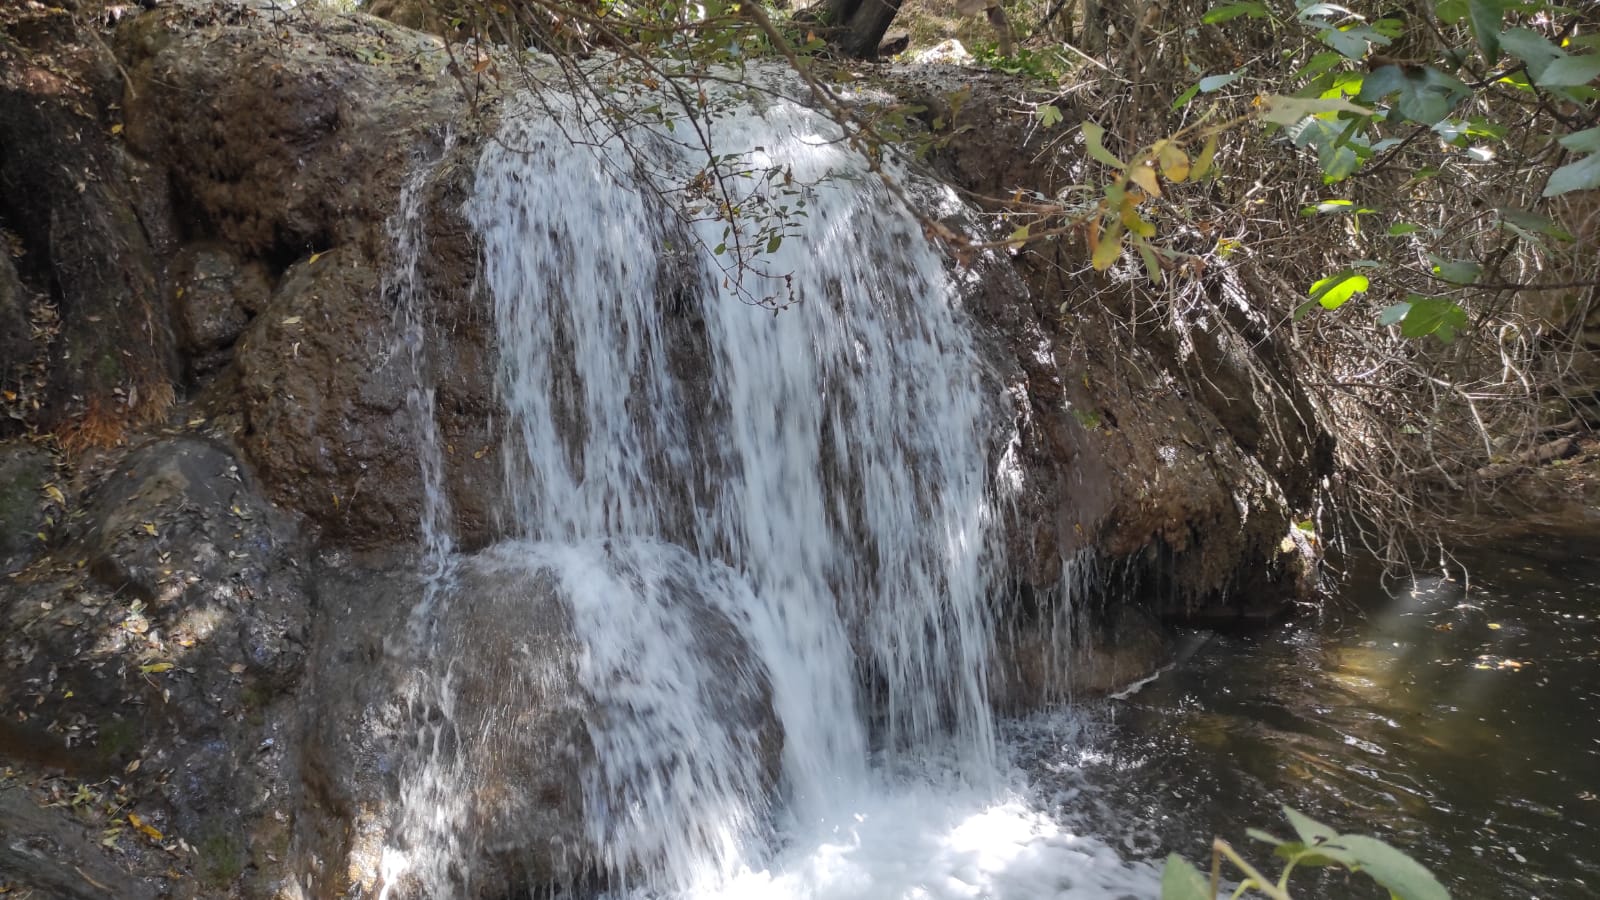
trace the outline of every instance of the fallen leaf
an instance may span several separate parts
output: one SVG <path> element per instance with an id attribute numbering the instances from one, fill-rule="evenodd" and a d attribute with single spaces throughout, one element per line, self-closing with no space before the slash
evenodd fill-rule
<path id="1" fill-rule="evenodd" d="M 176 664 L 169 662 L 157 662 L 139 666 L 141 673 L 148 674 L 157 674 L 166 672 L 174 668 Z"/>
<path id="2" fill-rule="evenodd" d="M 148 824 L 135 814 L 130 812 L 127 816 L 130 825 L 153 841 L 160 841 L 163 836 L 161 832 Z"/>
<path id="3" fill-rule="evenodd" d="M 289 316 L 282 319 L 281 324 L 285 326 L 292 326 L 300 324 L 303 318 L 299 316 Z"/>
<path id="4" fill-rule="evenodd" d="M 145 522 L 141 524 L 142 529 L 150 536 L 158 536 L 158 532 L 156 526 L 152 523 Z"/>

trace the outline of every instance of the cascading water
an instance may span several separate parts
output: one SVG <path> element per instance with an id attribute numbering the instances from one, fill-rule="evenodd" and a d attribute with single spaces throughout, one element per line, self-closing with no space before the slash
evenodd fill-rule
<path id="1" fill-rule="evenodd" d="M 583 791 L 586 837 L 614 890 L 711 896 L 968 896 L 1005 886 L 991 869 L 1022 853 L 1103 876 L 1099 881 L 1054 872 L 1052 896 L 1101 896 L 1130 877 L 1113 855 L 1059 833 L 1009 793 L 986 690 L 992 633 L 988 604 L 1005 564 L 994 529 L 996 448 L 1008 447 L 1009 402 L 978 356 L 957 285 L 919 223 L 847 149 L 829 120 L 791 101 L 728 104 L 703 124 L 729 171 L 749 172 L 719 184 L 703 171 L 706 153 L 661 128 L 634 127 L 615 137 L 585 129 L 598 118 L 573 99 L 512 107 L 480 160 L 467 215 L 483 242 L 483 284 L 494 307 L 507 426 L 503 450 L 506 540 L 473 564 L 545 579 L 563 599 L 577 645 L 576 677 L 590 706 Z M 460 891 L 450 836 L 471 825 L 447 797 L 474 787 L 461 747 L 435 749 L 403 784 L 409 867 L 435 897 Z M 781 776 L 773 793 L 758 730 L 734 712 L 767 703 L 782 735 Z M 447 667 L 433 676 L 433 703 L 460 730 Z M 749 211 L 733 229 L 704 210 L 737 196 Z M 921 185 L 931 204 L 956 208 L 950 191 Z M 748 247 L 762 247 L 752 264 L 718 265 Z M 995 833 L 1016 855 L 985 848 Z M 445 587 L 426 603 L 457 603 Z"/>

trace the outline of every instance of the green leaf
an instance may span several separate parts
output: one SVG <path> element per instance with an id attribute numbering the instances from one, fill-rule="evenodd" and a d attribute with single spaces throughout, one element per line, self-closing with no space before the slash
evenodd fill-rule
<path id="1" fill-rule="evenodd" d="M 1433 298 L 1412 294 L 1406 299 L 1409 307 L 1401 323 L 1401 333 L 1403 337 L 1414 339 L 1432 335 L 1444 343 L 1453 343 L 1457 331 L 1467 326 L 1468 319 L 1465 310 L 1453 301 L 1443 298 Z"/>
<path id="2" fill-rule="evenodd" d="M 1583 153 L 1600 152 L 1600 127 L 1595 127 L 1560 137 L 1559 142 L 1561 146 L 1574 152 Z"/>
<path id="3" fill-rule="evenodd" d="M 1009 246 L 1013 249 L 1020 249 L 1025 243 L 1029 237 L 1030 227 L 1027 225 L 1023 225 L 1014 230 L 1008 238 Z"/>
<path id="4" fill-rule="evenodd" d="M 1311 299 L 1317 301 L 1324 309 L 1336 310 L 1357 293 L 1363 293 L 1368 290 L 1370 283 L 1367 277 L 1359 274 L 1351 269 L 1346 269 L 1338 273 L 1321 279 L 1311 285 L 1309 292 Z"/>
<path id="5" fill-rule="evenodd" d="M 1352 857 L 1359 869 L 1403 900 L 1449 900 L 1449 894 L 1432 873 L 1419 863 L 1399 850 L 1378 839 L 1362 835 L 1341 835 L 1331 842 L 1332 846 L 1342 849 Z"/>
<path id="6" fill-rule="evenodd" d="M 1600 76 L 1600 54 L 1591 53 L 1581 56 L 1568 56 L 1551 62 L 1540 75 L 1536 76 L 1535 82 L 1544 87 L 1572 87 L 1585 85 Z"/>
<path id="7" fill-rule="evenodd" d="M 1247 827 L 1246 832 L 1247 836 L 1259 841 L 1275 846 L 1281 846 L 1288 842 L 1262 830 Z"/>
<path id="8" fill-rule="evenodd" d="M 1337 831 L 1289 807 L 1285 806 L 1282 810 L 1302 842 L 1308 845 L 1313 845 L 1337 836 Z"/>
<path id="9" fill-rule="evenodd" d="M 1498 61 L 1500 50 L 1499 32 L 1503 16 L 1502 0 L 1466 0 L 1472 32 L 1481 47 L 1488 62 L 1492 65 Z"/>
<path id="10" fill-rule="evenodd" d="M 1219 90 L 1240 77 L 1242 73 L 1237 71 L 1229 73 L 1208 76 L 1201 79 L 1197 85 L 1200 91 L 1206 93 L 1211 93 Z"/>
<path id="11" fill-rule="evenodd" d="M 1136 235 L 1134 241 L 1136 247 L 1140 255 L 1148 277 L 1154 284 L 1160 284 L 1162 280 L 1162 271 L 1155 251 L 1147 241 L 1143 235 Z"/>
<path id="12" fill-rule="evenodd" d="M 1370 44 L 1385 45 L 1391 43 L 1391 39 L 1374 28 L 1356 25 L 1358 26 L 1330 27 L 1324 28 L 1319 35 L 1319 39 L 1346 57 L 1355 60 L 1364 58 Z"/>
<path id="13" fill-rule="evenodd" d="M 1119 169 L 1126 169 L 1126 165 L 1114 155 L 1109 152 L 1103 145 L 1104 128 L 1091 121 L 1084 121 L 1081 126 L 1089 155 L 1096 160 Z"/>
<path id="14" fill-rule="evenodd" d="M 1398 222 L 1390 226 L 1387 232 L 1388 236 L 1403 236 L 1413 234 L 1421 230 L 1420 226 L 1414 224 L 1402 222 Z"/>
<path id="15" fill-rule="evenodd" d="M 1411 302 L 1403 301 L 1385 308 L 1381 313 L 1378 320 L 1380 326 L 1391 326 L 1404 319 L 1411 309 Z"/>
<path id="16" fill-rule="evenodd" d="M 1176 111 L 1181 108 L 1189 102 L 1199 93 L 1200 89 L 1199 83 L 1191 86 L 1178 96 L 1173 102 L 1171 108 Z"/>
<path id="17" fill-rule="evenodd" d="M 1246 2 L 1237 2 L 1218 7 L 1207 12 L 1202 18 L 1203 24 L 1217 24 L 1244 16 L 1251 18 L 1266 18 L 1270 14 L 1263 4 L 1246 0 Z"/>
<path id="18" fill-rule="evenodd" d="M 1332 51 L 1315 54 L 1305 66 L 1295 73 L 1294 78 L 1314 78 L 1327 72 L 1344 61 L 1343 55 Z"/>
<path id="19" fill-rule="evenodd" d="M 1042 104 L 1035 109 L 1035 114 L 1038 118 L 1042 127 L 1049 128 L 1059 124 L 1063 118 L 1060 109 L 1052 104 Z"/>
<path id="20" fill-rule="evenodd" d="M 1519 229 L 1549 236 L 1562 241 L 1573 241 L 1574 237 L 1550 217 L 1528 211 L 1510 208 L 1502 208 L 1498 211 L 1503 224 L 1514 226 Z"/>
<path id="21" fill-rule="evenodd" d="M 1600 153 L 1596 153 L 1584 157 L 1560 167 L 1552 173 L 1543 194 L 1544 197 L 1551 197 L 1577 190 L 1586 190 L 1600 187 Z"/>
<path id="22" fill-rule="evenodd" d="M 771 255 L 778 250 L 782 242 L 782 234 L 775 233 L 769 239 L 766 246 L 766 252 Z"/>
<path id="23" fill-rule="evenodd" d="M 1529 73 L 1536 83 L 1548 66 L 1566 55 L 1542 36 L 1528 28 L 1514 28 L 1502 33 L 1499 38 L 1500 46 L 1506 51 L 1526 62 Z"/>
<path id="24" fill-rule="evenodd" d="M 1433 254 L 1429 254 L 1430 258 L 1433 263 L 1432 271 L 1434 275 L 1443 280 L 1456 284 L 1466 285 L 1476 280 L 1481 272 L 1481 265 L 1474 260 L 1460 259 L 1446 259 Z"/>
<path id="25" fill-rule="evenodd" d="M 1424 124 L 1432 125 L 1444 119 L 1456 102 L 1470 94 L 1470 90 L 1458 80 L 1430 67 L 1419 69 L 1404 69 L 1396 65 L 1387 65 L 1379 68 L 1365 78 L 1358 100 L 1372 102 L 1397 93 L 1396 109 L 1404 118 Z"/>
<path id="26" fill-rule="evenodd" d="M 1212 900 L 1209 883 L 1196 867 L 1175 853 L 1167 857 L 1162 874 L 1160 899 L 1165 900 Z"/>

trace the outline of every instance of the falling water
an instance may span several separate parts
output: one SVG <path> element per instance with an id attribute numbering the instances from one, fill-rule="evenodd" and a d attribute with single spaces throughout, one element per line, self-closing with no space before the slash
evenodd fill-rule
<path id="1" fill-rule="evenodd" d="M 793 896 L 965 895 L 922 884 L 897 859 L 950 856 L 979 874 L 988 834 L 1017 847 L 1055 840 L 1051 864 L 1122 871 L 1114 856 L 1074 842 L 1010 793 L 987 694 L 992 630 L 988 605 L 1005 564 L 994 524 L 1004 448 L 1011 446 L 1009 402 L 977 353 L 958 284 L 920 224 L 849 151 L 828 119 L 787 100 L 730 103 L 702 124 L 732 177 L 721 183 L 705 174 L 706 152 L 667 128 L 638 126 L 606 135 L 577 101 L 544 99 L 508 109 L 499 137 L 483 150 L 467 215 L 483 242 L 483 283 L 495 311 L 507 432 L 503 453 L 506 540 L 489 557 L 549 577 L 565 600 L 580 648 L 577 679 L 595 707 L 587 727 L 595 752 L 583 785 L 587 834 L 613 884 L 666 893 Z M 761 776 L 763 748 L 748 722 L 730 721 L 729 697 L 767 697 L 783 739 L 776 798 Z M 899 175 L 935 211 L 959 208 L 950 191 Z M 742 206 L 732 227 L 714 209 L 729 200 Z M 948 876 L 976 886 L 1004 881 L 969 873 Z M 436 766 L 427 777 L 448 782 L 453 768 Z M 848 862 L 859 851 L 885 860 Z"/>

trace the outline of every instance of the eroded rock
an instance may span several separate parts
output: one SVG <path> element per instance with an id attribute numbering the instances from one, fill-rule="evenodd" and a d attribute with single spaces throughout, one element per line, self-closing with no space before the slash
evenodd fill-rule
<path id="1" fill-rule="evenodd" d="M 373 570 L 350 565 L 325 569 L 318 589 L 327 609 L 311 674 L 315 683 L 339 687 L 315 694 L 303 770 L 308 793 L 297 829 L 308 864 L 303 876 L 318 897 L 376 888 L 385 847 L 409 854 L 399 896 L 421 896 L 443 876 L 459 888 L 501 897 L 543 887 L 591 882 L 617 860 L 600 853 L 586 824 L 585 809 L 609 790 L 585 777 L 595 766 L 596 742 L 617 729 L 652 726 L 632 721 L 650 711 L 593 694 L 579 675 L 580 658 L 586 651 L 554 561 L 535 548 L 513 543 L 463 562 L 453 583 L 433 595 L 412 566 Z M 683 615 L 697 642 L 683 649 L 714 675 L 715 694 L 704 697 L 707 712 L 748 745 L 750 771 L 763 792 L 776 784 L 782 741 L 764 671 L 734 624 L 699 595 L 669 578 L 670 605 Z M 620 795 L 609 802 L 650 805 L 664 798 Z"/>

